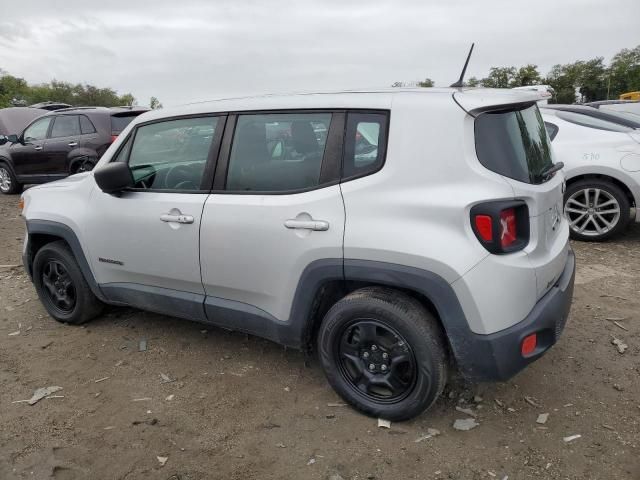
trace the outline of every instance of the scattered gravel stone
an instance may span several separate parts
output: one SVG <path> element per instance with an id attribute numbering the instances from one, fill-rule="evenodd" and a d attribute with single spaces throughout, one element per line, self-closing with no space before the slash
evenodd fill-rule
<path id="1" fill-rule="evenodd" d="M 568 436 L 563 438 L 564 442 L 567 443 L 571 442 L 582 437 L 580 436 L 582 435 L 578 434 L 576 435 Z"/>
<path id="2" fill-rule="evenodd" d="M 621 340 L 617 338 L 613 338 L 611 342 L 611 343 L 617 347 L 618 351 L 620 354 L 624 354 L 625 352 L 628 347 L 628 345 L 626 344 Z"/>
<path id="3" fill-rule="evenodd" d="M 468 418 L 466 419 L 456 419 L 453 424 L 453 429 L 461 431 L 468 431 L 480 425 L 476 422 L 475 418 Z"/>
<path id="4" fill-rule="evenodd" d="M 432 428 L 428 428 L 427 430 L 427 434 L 421 436 L 414 441 L 415 443 L 419 443 L 430 438 L 440 435 L 441 432 L 439 430 Z"/>
<path id="5" fill-rule="evenodd" d="M 391 423 L 390 421 L 379 418 L 378 421 L 378 427 L 381 428 L 387 428 L 387 429 L 391 428 Z"/>
<path id="6" fill-rule="evenodd" d="M 465 414 L 475 418 L 477 414 L 472 410 L 469 408 L 465 408 L 458 406 L 454 407 L 457 411 Z"/>
<path id="7" fill-rule="evenodd" d="M 543 414 L 539 414 L 537 418 L 536 423 L 540 424 L 544 424 L 547 422 L 549 415 L 549 413 L 541 413 Z"/>

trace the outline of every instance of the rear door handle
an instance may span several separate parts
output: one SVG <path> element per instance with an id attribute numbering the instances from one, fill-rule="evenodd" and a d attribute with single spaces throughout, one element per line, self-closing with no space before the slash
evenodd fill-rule
<path id="1" fill-rule="evenodd" d="M 69 145 L 67 146 L 74 147 L 78 145 L 78 143 L 76 142 L 71 142 L 67 144 Z"/>
<path id="2" fill-rule="evenodd" d="M 36 146 L 35 145 L 34 150 L 39 151 L 40 151 L 44 148 L 41 146 Z"/>
<path id="3" fill-rule="evenodd" d="M 169 222 L 185 224 L 190 224 L 194 223 L 194 217 L 190 215 L 178 214 L 162 214 L 159 219 L 164 222 Z"/>
<path id="4" fill-rule="evenodd" d="M 321 220 L 305 220 L 289 219 L 284 222 L 284 227 L 291 229 L 301 229 L 319 231 L 327 231 L 329 228 L 329 222 Z"/>

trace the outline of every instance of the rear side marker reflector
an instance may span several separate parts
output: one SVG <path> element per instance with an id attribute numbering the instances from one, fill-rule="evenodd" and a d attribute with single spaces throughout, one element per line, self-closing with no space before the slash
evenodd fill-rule
<path id="1" fill-rule="evenodd" d="M 522 342 L 521 348 L 521 352 L 523 356 L 527 356 L 534 352 L 536 348 L 537 344 L 537 334 L 535 333 L 524 338 Z"/>

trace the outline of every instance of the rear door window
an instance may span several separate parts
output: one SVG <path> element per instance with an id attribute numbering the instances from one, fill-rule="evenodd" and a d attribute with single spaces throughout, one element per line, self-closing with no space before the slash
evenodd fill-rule
<path id="1" fill-rule="evenodd" d="M 84 115 L 80 115 L 80 121 L 81 133 L 84 134 L 91 134 L 96 132 L 96 131 L 92 123 L 89 119 L 89 118 Z"/>
<path id="2" fill-rule="evenodd" d="M 67 137 L 80 135 L 80 127 L 78 115 L 59 115 L 61 116 L 56 116 L 53 125 L 51 132 L 51 138 Z"/>
<path id="3" fill-rule="evenodd" d="M 489 170 L 509 178 L 523 182 L 535 184 L 544 182 L 543 172 L 553 165 L 550 142 L 542 117 L 536 105 L 521 110 L 511 111 L 493 111 L 480 114 L 475 121 L 475 134 L 476 154 L 481 164 Z"/>
<path id="4" fill-rule="evenodd" d="M 237 122 L 229 162 L 226 189 L 232 191 L 284 192 L 313 188 L 319 185 L 327 135 L 332 117 L 332 113 L 274 113 L 272 114 L 255 114 L 239 115 Z"/>

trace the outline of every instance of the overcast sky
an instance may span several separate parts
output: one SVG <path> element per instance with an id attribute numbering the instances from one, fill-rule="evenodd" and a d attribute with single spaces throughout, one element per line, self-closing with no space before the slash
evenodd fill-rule
<path id="1" fill-rule="evenodd" d="M 510 0 L 461 1 L 401 0 L 267 0 L 261 1 L 239 0 L 100 0 L 18 0 L 3 10 L 0 19 L 0 68 L 34 83 L 55 79 L 114 88 L 120 93 L 132 92 L 140 104 L 147 104 L 151 95 L 157 96 L 166 106 L 236 94 L 386 86 L 397 80 L 410 81 L 430 76 L 439 87 L 456 81 L 471 41 L 477 42 L 467 76 L 485 76 L 491 66 L 537 64 L 545 74 L 553 64 L 604 56 L 607 62 L 618 50 L 640 44 L 638 0 L 531 0 L 523 3 Z"/>

